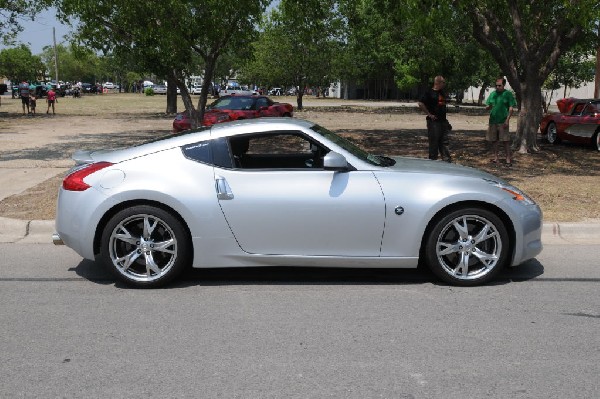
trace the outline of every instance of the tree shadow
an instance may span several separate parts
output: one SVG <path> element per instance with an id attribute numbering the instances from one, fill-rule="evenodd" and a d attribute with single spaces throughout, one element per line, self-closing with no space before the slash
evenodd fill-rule
<path id="1" fill-rule="evenodd" d="M 545 142 L 540 139 L 537 144 L 541 151 L 524 155 L 513 151 L 513 158 L 514 168 L 507 168 L 503 163 L 497 164 L 491 163 L 491 146 L 485 139 L 485 130 L 453 130 L 449 137 L 449 148 L 455 163 L 480 169 L 509 180 L 514 180 L 519 178 L 541 176 L 549 174 L 564 174 L 576 176 L 600 176 L 600 171 L 597 167 L 599 153 L 589 146 L 566 143 L 559 145 L 553 145 Z M 370 153 L 392 156 L 403 156 L 421 158 L 428 158 L 428 141 L 426 129 L 400 129 L 375 129 L 371 130 L 357 129 L 340 129 L 335 132 L 350 140 Z M 500 154 L 505 153 L 501 149 Z"/>

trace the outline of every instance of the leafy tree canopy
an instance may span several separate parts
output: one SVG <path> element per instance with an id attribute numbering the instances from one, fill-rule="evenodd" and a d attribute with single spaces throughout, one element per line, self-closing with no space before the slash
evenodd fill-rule
<path id="1" fill-rule="evenodd" d="M 0 42 L 8 45 L 13 44 L 17 34 L 23 30 L 23 25 L 30 21 L 32 21 L 37 13 L 50 5 L 51 0 L 0 0 L 0 31 Z"/>
<path id="2" fill-rule="evenodd" d="M 25 81 L 33 82 L 43 78 L 44 67 L 40 57 L 32 54 L 28 46 L 24 45 L 21 45 L 16 47 L 0 50 L 0 75 L 6 76 L 12 83 Z"/>

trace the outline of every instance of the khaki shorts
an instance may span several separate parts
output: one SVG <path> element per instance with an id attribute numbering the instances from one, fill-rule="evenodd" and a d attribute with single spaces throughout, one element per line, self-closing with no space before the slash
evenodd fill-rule
<path id="1" fill-rule="evenodd" d="M 510 136 L 509 127 L 502 124 L 491 124 L 488 128 L 486 135 L 486 141 L 500 141 L 504 142 L 506 141 L 510 141 Z"/>

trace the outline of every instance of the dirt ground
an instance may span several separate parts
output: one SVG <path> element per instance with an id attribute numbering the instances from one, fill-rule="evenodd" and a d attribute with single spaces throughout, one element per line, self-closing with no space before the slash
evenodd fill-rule
<path id="1" fill-rule="evenodd" d="M 38 116 L 22 116 L 20 102 L 3 95 L 0 110 L 0 173 L 6 168 L 61 168 L 65 171 L 74 164 L 70 158 L 74 150 L 83 149 L 114 148 L 136 144 L 170 132 L 173 116 L 164 115 L 165 99 L 159 96 L 151 97 L 126 94 L 115 94 L 74 99 L 68 98 L 58 100 L 56 115 L 45 115 L 45 109 L 38 104 Z M 540 140 L 540 152 L 533 154 L 515 154 L 513 168 L 492 164 L 484 139 L 487 117 L 484 112 L 462 108 L 448 115 L 454 128 L 450 138 L 450 149 L 456 163 L 483 169 L 504 178 L 524 190 L 541 205 L 546 221 L 581 221 L 600 220 L 600 154 L 589 147 L 565 144 L 552 146 Z M 305 110 L 294 113 L 296 117 L 314 121 L 353 140 L 368 151 L 379 154 L 408 156 L 427 158 L 427 140 L 424 116 L 413 106 L 393 106 L 371 103 L 305 99 Z M 48 220 L 54 218 L 57 192 L 65 172 L 23 191 L 0 201 L 0 216 L 30 220 L 37 219 Z M 278 101 L 287 101 L 295 105 L 294 99 L 288 97 Z"/>

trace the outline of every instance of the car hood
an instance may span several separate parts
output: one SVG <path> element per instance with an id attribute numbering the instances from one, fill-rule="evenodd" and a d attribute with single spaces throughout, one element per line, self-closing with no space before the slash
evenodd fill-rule
<path id="1" fill-rule="evenodd" d="M 386 168 L 407 173 L 416 173 L 431 174 L 468 177 L 488 179 L 500 182 L 504 182 L 504 180 L 496 176 L 481 170 L 475 168 L 439 161 L 435 161 L 431 160 L 405 157 L 391 157 L 397 162 L 393 166 Z"/>
<path id="2" fill-rule="evenodd" d="M 232 109 L 208 109 L 205 111 L 205 115 L 212 114 L 218 114 L 234 112 L 242 112 L 242 110 Z"/>
<path id="3" fill-rule="evenodd" d="M 577 100 L 578 99 L 572 98 L 565 98 L 561 99 L 558 99 L 556 102 L 560 113 L 564 114 L 568 114 L 570 113 L 572 108 L 575 104 Z"/>

